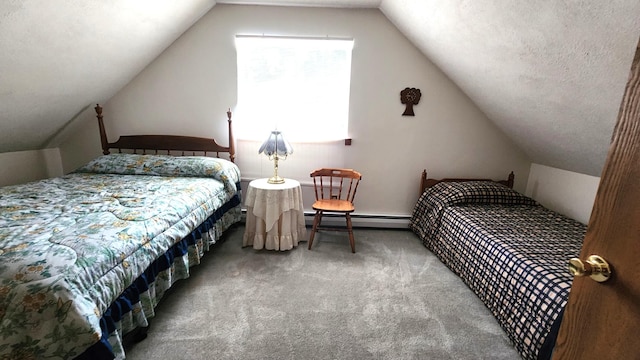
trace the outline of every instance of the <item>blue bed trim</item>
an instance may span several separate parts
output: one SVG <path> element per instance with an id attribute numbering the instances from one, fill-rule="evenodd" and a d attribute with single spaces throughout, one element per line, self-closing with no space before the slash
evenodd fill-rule
<path id="1" fill-rule="evenodd" d="M 198 240 L 202 238 L 202 234 L 208 232 L 223 215 L 231 209 L 241 204 L 241 192 L 239 192 L 226 203 L 218 209 L 207 219 L 188 235 L 152 263 L 141 276 L 136 279 L 133 284 L 123 291 L 120 297 L 111 304 L 100 320 L 100 324 L 102 332 L 102 337 L 100 341 L 90 347 L 82 354 L 74 360 L 95 359 L 101 360 L 114 359 L 113 350 L 108 340 L 109 334 L 116 330 L 116 323 L 120 321 L 123 315 L 131 311 L 134 305 L 140 301 L 140 294 L 148 290 L 149 284 L 154 282 L 157 275 L 161 272 L 171 267 L 176 257 L 180 257 L 186 254 L 190 245 L 195 245 Z M 240 184 L 237 184 L 237 188 L 240 189 Z"/>

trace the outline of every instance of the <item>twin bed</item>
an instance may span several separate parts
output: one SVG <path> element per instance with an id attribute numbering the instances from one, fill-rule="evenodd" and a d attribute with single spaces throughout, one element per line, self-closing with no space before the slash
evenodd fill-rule
<path id="1" fill-rule="evenodd" d="M 221 239 L 223 232 L 241 219 L 240 171 L 234 163 L 233 137 L 229 112 L 229 147 L 220 146 L 212 139 L 177 136 L 144 135 L 120 137 L 116 143 L 109 143 L 105 134 L 101 106 L 96 106 L 104 155 L 93 160 L 68 175 L 25 184 L 0 188 L 0 342 L 0 358 L 17 359 L 51 358 L 56 359 L 108 359 L 124 357 L 123 338 L 137 329 L 146 328 L 158 302 L 175 281 L 188 277 L 190 268 Z M 228 155 L 229 160 L 210 156 Z M 110 149 L 118 149 L 118 153 L 110 154 Z"/>
<path id="2" fill-rule="evenodd" d="M 490 310 L 524 359 L 549 359 L 552 353 L 563 310 L 566 304 L 572 280 L 567 264 L 568 259 L 579 255 L 586 229 L 585 225 L 545 208 L 533 200 L 513 190 L 513 172 L 507 180 L 497 181 L 470 179 L 428 179 L 424 171 L 421 182 L 421 195 L 414 209 L 409 227 L 419 236 L 425 246 L 465 282 Z"/>

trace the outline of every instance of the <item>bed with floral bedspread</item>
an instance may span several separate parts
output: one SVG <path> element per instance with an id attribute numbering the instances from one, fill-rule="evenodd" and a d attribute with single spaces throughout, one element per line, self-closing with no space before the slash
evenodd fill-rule
<path id="1" fill-rule="evenodd" d="M 226 160 L 209 157 L 177 157 L 157 155 L 113 154 L 99 157 L 67 176 L 0 188 L 0 359 L 71 359 L 76 357 L 95 358 L 123 358 L 122 336 L 137 327 L 145 327 L 163 293 L 177 280 L 188 277 L 189 269 L 219 239 L 223 231 L 240 220 L 240 171 L 236 165 Z"/>
<path id="2" fill-rule="evenodd" d="M 566 304 L 572 280 L 567 267 L 568 258 L 578 256 L 586 230 L 585 225 L 545 208 L 533 200 L 503 185 L 487 181 L 469 181 L 465 182 L 441 182 L 425 190 L 415 206 L 410 224 L 411 229 L 419 236 L 425 246 L 465 282 L 490 310 L 524 359 L 548 359 L 551 355 L 563 309 Z"/>

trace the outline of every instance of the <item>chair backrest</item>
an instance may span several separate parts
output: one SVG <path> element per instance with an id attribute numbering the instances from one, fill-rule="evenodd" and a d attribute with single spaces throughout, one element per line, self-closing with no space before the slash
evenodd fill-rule
<path id="1" fill-rule="evenodd" d="M 309 175 L 313 178 L 316 200 L 327 199 L 333 199 L 346 200 L 353 204 L 359 182 L 363 176 L 360 173 L 352 169 L 330 168 L 323 168 L 314 171 Z"/>

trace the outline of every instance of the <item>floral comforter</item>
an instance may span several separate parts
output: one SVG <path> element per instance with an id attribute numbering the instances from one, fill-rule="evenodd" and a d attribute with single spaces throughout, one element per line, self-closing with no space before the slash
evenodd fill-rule
<path id="1" fill-rule="evenodd" d="M 114 154 L 100 157 L 69 175 L 26 184 L 0 188 L 0 359 L 45 358 L 69 359 L 79 355 L 87 348 L 101 339 L 100 318 L 107 308 L 151 263 L 210 216 L 239 191 L 240 172 L 236 165 L 225 160 L 205 157 L 184 157 Z"/>

